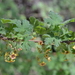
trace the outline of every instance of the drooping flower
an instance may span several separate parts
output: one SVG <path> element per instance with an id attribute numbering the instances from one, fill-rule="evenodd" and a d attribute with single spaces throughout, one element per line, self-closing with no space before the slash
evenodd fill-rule
<path id="1" fill-rule="evenodd" d="M 68 61 L 70 59 L 66 59 L 63 61 Z"/>
<path id="2" fill-rule="evenodd" d="M 39 46 L 40 45 L 43 45 L 44 44 L 43 41 L 38 41 Z"/>
<path id="3" fill-rule="evenodd" d="M 41 49 L 37 47 L 38 52 L 41 53 L 42 53 L 42 50 Z"/>
<path id="4" fill-rule="evenodd" d="M 50 61 L 51 61 L 51 57 L 48 57 L 47 60 Z"/>
<path id="5" fill-rule="evenodd" d="M 11 48 L 12 48 L 12 44 L 8 44 Z"/>
<path id="6" fill-rule="evenodd" d="M 21 51 L 22 49 L 23 48 L 18 48 L 18 51 Z"/>
<path id="7" fill-rule="evenodd" d="M 29 40 L 35 40 L 37 38 L 35 37 L 32 38 L 32 39 Z"/>
<path id="8" fill-rule="evenodd" d="M 11 53 L 7 52 L 5 53 L 5 57 L 8 56 L 9 56 L 9 54 Z"/>
<path id="9" fill-rule="evenodd" d="M 62 52 L 62 54 L 69 54 L 71 52 L 67 51 L 63 51 L 65 52 Z"/>
<path id="10" fill-rule="evenodd" d="M 40 59 L 39 56 L 38 58 L 37 56 L 36 58 L 39 63 Z"/>
<path id="11" fill-rule="evenodd" d="M 10 62 L 8 63 L 13 62 L 14 62 L 16 61 L 11 59 L 9 60 L 5 60 L 5 62 Z"/>
<path id="12" fill-rule="evenodd" d="M 44 52 L 47 53 L 51 50 L 49 49 L 48 49 Z"/>
<path id="13" fill-rule="evenodd" d="M 47 64 L 44 62 L 39 63 L 40 66 L 45 66 Z"/>
<path id="14" fill-rule="evenodd" d="M 43 57 L 48 58 L 49 57 L 48 54 L 44 54 L 46 55 Z"/>
<path id="15" fill-rule="evenodd" d="M 71 48 L 75 49 L 75 45 Z"/>
<path id="16" fill-rule="evenodd" d="M 12 59 L 16 59 L 17 54 L 13 53 L 11 54 L 10 55 L 11 60 Z"/>

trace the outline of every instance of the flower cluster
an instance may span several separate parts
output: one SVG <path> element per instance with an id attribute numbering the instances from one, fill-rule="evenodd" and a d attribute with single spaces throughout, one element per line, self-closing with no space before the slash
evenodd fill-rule
<path id="1" fill-rule="evenodd" d="M 51 61 L 51 57 L 50 56 L 49 57 L 50 49 L 46 49 L 44 42 L 41 40 L 36 40 L 36 37 L 34 40 L 33 38 L 30 40 L 28 41 L 32 41 L 36 43 L 40 46 L 42 47 L 40 48 L 41 47 L 37 47 L 38 52 L 41 54 L 43 54 L 43 56 L 47 61 Z M 42 56 L 41 58 L 37 56 L 36 58 L 38 62 L 39 65 L 41 66 L 45 66 L 46 64 L 42 59 L 41 61 Z M 44 49 L 44 47 L 45 47 L 45 48 Z"/>
<path id="2" fill-rule="evenodd" d="M 5 62 L 14 62 L 16 58 L 17 54 L 16 54 L 13 52 L 6 52 L 5 55 Z"/>
<path id="3" fill-rule="evenodd" d="M 49 56 L 50 54 L 50 49 L 45 50 L 47 51 L 42 51 L 41 49 L 37 47 L 39 53 L 41 53 L 45 56 L 43 56 L 47 61 L 51 61 L 51 57 Z M 37 60 L 40 66 L 45 66 L 47 64 L 43 61 L 41 61 L 41 58 L 37 57 Z"/>
<path id="4" fill-rule="evenodd" d="M 17 48 L 13 48 L 13 47 L 10 43 L 8 46 L 13 50 L 9 52 L 5 52 L 5 62 L 15 62 L 16 57 L 18 56 L 18 53 L 21 49 L 22 51 L 22 48 L 18 48 L 17 50 Z"/>

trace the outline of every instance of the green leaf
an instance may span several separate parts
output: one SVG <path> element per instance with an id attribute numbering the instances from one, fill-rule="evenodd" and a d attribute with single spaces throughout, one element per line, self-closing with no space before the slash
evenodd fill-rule
<path id="1" fill-rule="evenodd" d="M 0 33 L 2 34 L 6 34 L 6 32 L 4 28 L 0 27 Z"/>
<path id="2" fill-rule="evenodd" d="M 75 18 L 71 19 L 70 19 L 63 22 L 62 25 L 65 25 L 71 22 L 75 22 Z"/>
<path id="3" fill-rule="evenodd" d="M 49 38 L 45 38 L 45 44 L 48 45 L 53 43 L 53 40 L 56 39 L 51 37 Z"/>
<path id="4" fill-rule="evenodd" d="M 34 25 L 36 20 L 35 18 L 31 16 L 29 19 L 31 24 Z"/>
<path id="5" fill-rule="evenodd" d="M 30 19 L 30 23 L 34 26 L 34 28 L 37 26 L 44 26 L 44 23 L 33 17 L 28 18 Z"/>
<path id="6" fill-rule="evenodd" d="M 3 23 L 8 23 L 12 21 L 9 19 L 1 19 L 2 24 Z"/>
<path id="7" fill-rule="evenodd" d="M 55 41 L 54 42 L 56 47 L 58 47 L 61 41 L 60 39 L 55 39 Z"/>
<path id="8" fill-rule="evenodd" d="M 23 33 L 27 32 L 31 33 L 32 31 L 32 25 L 30 25 L 29 21 L 25 20 L 19 21 L 21 20 L 15 20 L 15 23 L 17 27 L 16 27 L 13 29 L 17 32 Z M 21 23 L 22 23 L 22 24 L 21 25 Z"/>
<path id="9" fill-rule="evenodd" d="M 60 24 L 63 20 L 61 16 L 56 13 L 55 13 L 51 11 L 49 14 L 49 18 L 45 19 L 44 21 L 48 24 L 52 25 L 56 25 Z"/>
<path id="10" fill-rule="evenodd" d="M 34 30 L 37 32 L 35 33 L 44 34 L 46 33 L 46 28 L 39 26 L 37 26 Z"/>
<path id="11" fill-rule="evenodd" d="M 48 45 L 52 45 L 53 44 L 57 47 L 58 47 L 61 41 L 60 39 L 57 39 L 53 37 L 49 37 L 51 38 L 45 38 L 45 44 Z"/>
<path id="12" fill-rule="evenodd" d="M 42 37 L 45 38 L 49 38 L 51 36 L 47 34 L 43 34 Z"/>
<path id="13" fill-rule="evenodd" d="M 30 19 L 30 23 L 34 26 L 34 28 L 39 25 L 39 20 L 33 17 L 28 18 Z"/>
<path id="14" fill-rule="evenodd" d="M 27 36 L 24 38 L 23 47 L 25 50 L 31 50 L 31 48 L 34 48 L 35 44 L 33 41 L 29 41 L 31 38 L 31 36 Z"/>

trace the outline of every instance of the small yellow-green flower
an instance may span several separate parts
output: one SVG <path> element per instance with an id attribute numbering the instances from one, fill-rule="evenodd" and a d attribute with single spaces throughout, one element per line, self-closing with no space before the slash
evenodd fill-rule
<path id="1" fill-rule="evenodd" d="M 43 41 L 38 41 L 39 46 L 40 45 L 43 45 L 44 44 Z"/>
<path id="2" fill-rule="evenodd" d="M 67 51 L 63 51 L 65 52 L 62 52 L 62 54 L 69 54 L 71 52 Z"/>
<path id="3" fill-rule="evenodd" d="M 49 57 L 48 54 L 44 54 L 46 55 L 43 57 L 48 58 Z"/>
<path id="4" fill-rule="evenodd" d="M 71 48 L 75 49 L 75 45 Z"/>
<path id="5" fill-rule="evenodd" d="M 5 60 L 5 62 L 15 62 L 15 60 L 11 60 L 13 59 L 9 60 Z"/>
<path id="6" fill-rule="evenodd" d="M 41 53 L 42 53 L 41 49 L 37 47 L 38 52 Z"/>
<path id="7" fill-rule="evenodd" d="M 39 63 L 40 59 L 39 56 L 38 58 L 37 56 L 36 58 Z"/>
<path id="8" fill-rule="evenodd" d="M 18 51 L 21 51 L 22 49 L 23 48 L 18 48 Z"/>
<path id="9" fill-rule="evenodd" d="M 7 56 L 9 56 L 9 52 L 6 52 L 5 54 L 5 58 Z"/>
<path id="10" fill-rule="evenodd" d="M 66 59 L 63 61 L 68 61 L 70 59 Z"/>
<path id="11" fill-rule="evenodd" d="M 47 60 L 50 61 L 51 61 L 51 57 L 48 57 Z"/>
<path id="12" fill-rule="evenodd" d="M 12 44 L 8 44 L 11 48 L 12 48 Z"/>
<path id="13" fill-rule="evenodd" d="M 10 55 L 11 60 L 12 59 L 16 59 L 17 54 L 13 53 Z"/>
<path id="14" fill-rule="evenodd" d="M 47 53 L 51 50 L 49 49 L 48 49 L 44 52 Z"/>
<path id="15" fill-rule="evenodd" d="M 45 66 L 47 64 L 44 62 L 39 63 L 40 66 Z"/>
<path id="16" fill-rule="evenodd" d="M 35 37 L 32 38 L 32 39 L 29 40 L 35 40 L 37 38 Z"/>

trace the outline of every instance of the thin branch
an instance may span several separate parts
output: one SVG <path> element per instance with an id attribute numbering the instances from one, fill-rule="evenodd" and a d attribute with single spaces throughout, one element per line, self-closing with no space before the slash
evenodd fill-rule
<path id="1" fill-rule="evenodd" d="M 67 41 L 63 41 L 60 43 L 65 43 L 69 44 L 73 42 L 75 42 L 75 40 L 65 40 Z"/>
<path id="2" fill-rule="evenodd" d="M 8 40 L 13 41 L 18 39 L 16 38 L 12 38 L 4 37 L 1 33 L 0 35 L 0 39 L 3 40 Z M 75 40 L 68 40 L 64 41 L 61 41 L 61 43 L 64 43 L 69 44 L 73 42 L 75 42 Z M 39 40 L 34 40 L 30 39 L 29 41 L 32 41 L 36 43 L 40 42 L 44 44 L 43 41 Z M 23 41 L 22 39 L 21 41 Z"/>

